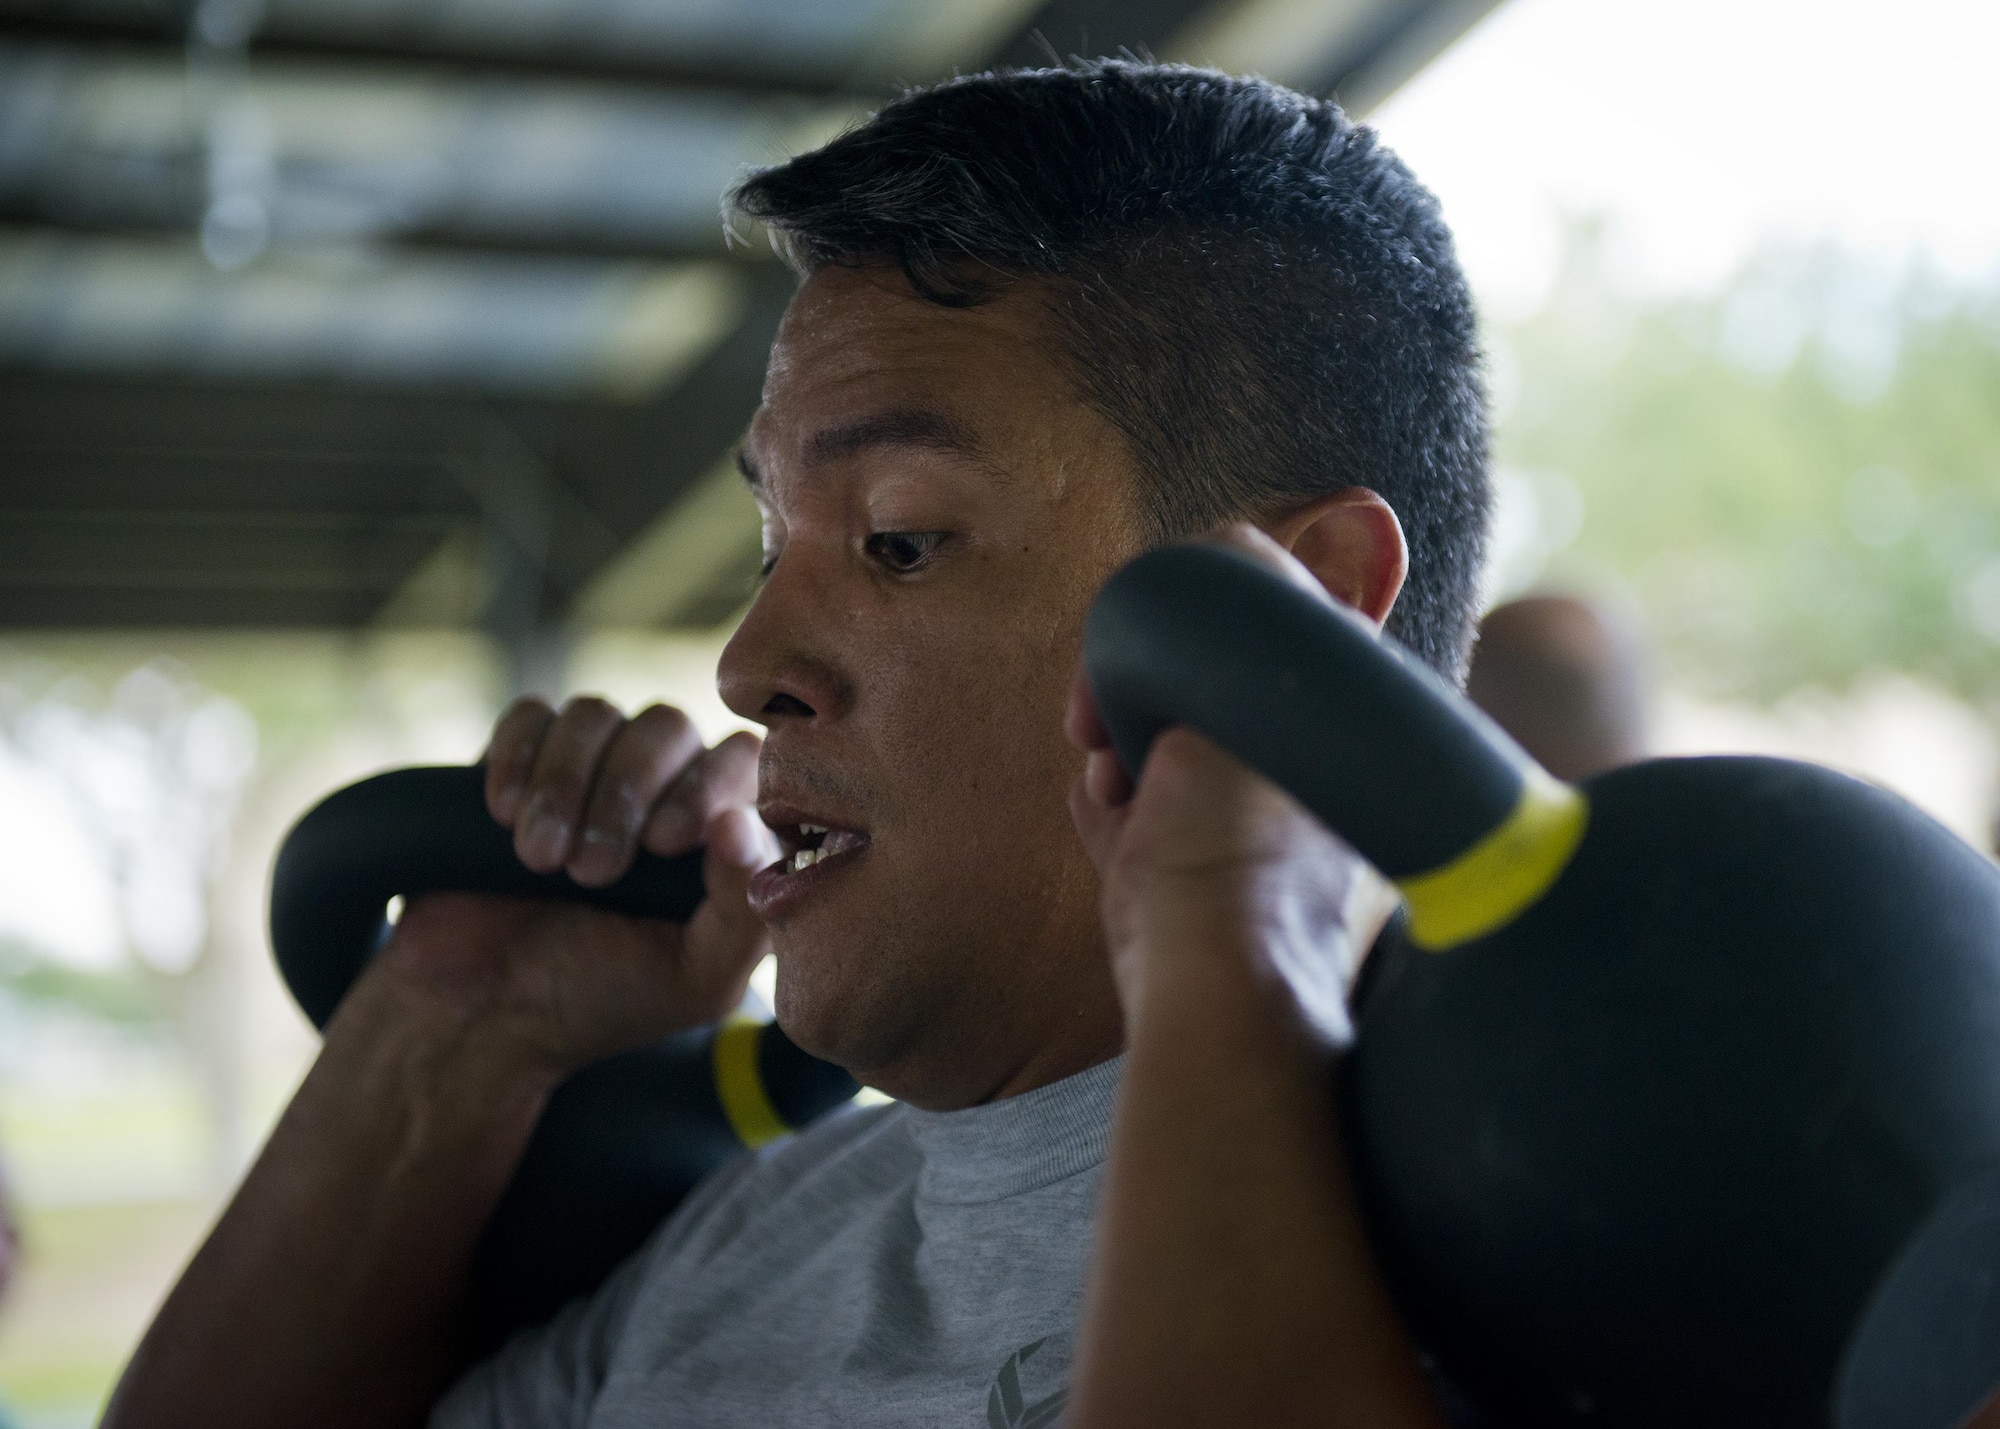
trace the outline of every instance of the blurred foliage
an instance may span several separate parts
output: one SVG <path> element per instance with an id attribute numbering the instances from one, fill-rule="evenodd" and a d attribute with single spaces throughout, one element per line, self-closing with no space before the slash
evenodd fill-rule
<path id="1" fill-rule="evenodd" d="M 123 957 L 110 971 L 85 971 L 67 953 L 35 948 L 0 931 L 0 992 L 24 1007 L 68 1010 L 118 1025 L 175 1028 L 195 1053 L 211 1050 L 214 1040 L 190 984 L 210 950 L 214 895 L 236 844 L 240 811 L 342 742 L 393 748 L 405 730 L 441 714 L 484 716 L 496 666 L 480 640 L 462 633 L 382 630 L 366 632 L 10 632 L 0 639 L 0 757 L 33 774 L 60 802 L 104 879 Z"/>
<path id="2" fill-rule="evenodd" d="M 103 1021 L 134 1027 L 157 1027 L 166 1021 L 166 1011 L 152 979 L 139 967 L 130 964 L 108 971 L 79 968 L 50 957 L 16 941 L 0 937 L 0 991 L 22 1003 L 66 1009 Z"/>
<path id="3" fill-rule="evenodd" d="M 1870 668 L 1918 673 L 1979 704 L 2000 704 L 2000 286 L 1954 284 L 1916 267 L 1892 274 L 1829 250 L 1766 253 L 1712 295 L 1644 300 L 1614 282 L 1600 229 L 1577 224 L 1559 281 L 1538 313 L 1494 335 L 1502 466 L 1566 476 L 1584 499 L 1581 531 L 1550 569 L 1559 580 L 1626 586 L 1642 601 L 1673 675 L 1708 693 L 1767 701 L 1804 685 L 1840 688 Z"/>
<path id="4" fill-rule="evenodd" d="M 439 698 L 438 689 L 449 686 L 451 699 L 470 687 L 497 705 L 500 696 L 498 664 L 481 641 L 457 631 L 370 631 L 366 633 L 230 631 L 0 633 L 0 711 L 52 695 L 86 704 L 95 702 L 131 670 L 166 658 L 195 682 L 243 707 L 255 723 L 265 763 L 279 763 L 315 748 L 340 731 L 376 724 L 399 725 Z"/>

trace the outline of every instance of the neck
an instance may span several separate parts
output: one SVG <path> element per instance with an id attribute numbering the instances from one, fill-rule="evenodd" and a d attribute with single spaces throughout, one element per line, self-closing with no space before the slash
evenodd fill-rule
<path id="1" fill-rule="evenodd" d="M 883 1065 L 855 1072 L 858 1081 L 923 1110 L 949 1111 L 1014 1097 L 1077 1074 L 1118 1056 L 1124 1049 L 1123 1019 L 1107 971 L 1100 994 L 1066 1000 L 1066 1005 L 1045 1008 L 1039 1018 L 942 1019 L 920 1043 Z"/>

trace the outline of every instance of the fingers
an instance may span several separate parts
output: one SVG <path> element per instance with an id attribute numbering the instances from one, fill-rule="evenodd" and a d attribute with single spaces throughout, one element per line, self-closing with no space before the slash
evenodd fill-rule
<path id="1" fill-rule="evenodd" d="M 1063 723 L 1065 735 L 1077 748 L 1087 751 L 1110 746 L 1109 731 L 1103 723 L 1084 661 L 1079 657 L 1072 681 Z"/>
<path id="2" fill-rule="evenodd" d="M 1124 826 L 1130 816 L 1129 804 L 1109 805 L 1091 795 L 1082 776 L 1071 787 L 1068 804 L 1073 824 L 1092 864 L 1102 873 L 1107 868 L 1116 848 Z"/>
<path id="3" fill-rule="evenodd" d="M 1134 786 L 1120 763 L 1098 709 L 1085 666 L 1079 661 L 1065 714 L 1064 727 L 1068 739 L 1085 754 L 1083 769 L 1070 790 L 1069 805 L 1072 821 L 1092 862 L 1102 871 L 1116 844 L 1127 817 Z"/>
<path id="4" fill-rule="evenodd" d="M 1135 789 L 1110 750 L 1092 750 L 1071 792 L 1070 814 L 1088 853 L 1102 874 L 1117 858 L 1134 856 L 1135 848 L 1128 836 L 1138 835 L 1137 855 L 1142 862 L 1181 863 L 1231 855 L 1236 837 L 1260 799 L 1261 780 L 1230 755 L 1194 731 L 1177 726 L 1161 732 L 1150 750 L 1140 786 Z"/>
<path id="5" fill-rule="evenodd" d="M 556 719 L 555 711 L 538 697 L 525 697 L 511 705 L 497 723 L 483 760 L 486 769 L 485 790 L 489 812 L 503 827 L 513 827 L 543 740 Z"/>
<path id="6" fill-rule="evenodd" d="M 768 930 L 750 908 L 746 894 L 751 877 L 781 856 L 776 839 L 748 807 L 736 806 L 723 809 L 702 830 L 707 844 L 703 864 L 706 898 L 687 927 L 685 948 L 689 975 L 705 983 L 745 979 L 768 949 Z"/>
<path id="7" fill-rule="evenodd" d="M 1083 775 L 1083 786 L 1089 797 L 1101 806 L 1116 807 L 1128 803 L 1135 793 L 1134 784 L 1115 752 L 1110 750 L 1093 750 L 1086 757 Z"/>
<path id="8" fill-rule="evenodd" d="M 722 809 L 754 805 L 760 740 L 744 731 L 705 751 L 691 721 L 679 710 L 656 704 L 629 720 L 602 698 L 583 696 L 568 701 L 559 713 L 537 698 L 518 701 L 500 719 L 485 757 L 487 805 L 496 820 L 513 829 L 515 852 L 529 869 L 545 873 L 563 869 L 584 886 L 604 886 L 625 875 L 640 847 L 664 856 L 675 856 L 701 845 L 704 828 Z"/>
<path id="9" fill-rule="evenodd" d="M 1064 728 L 1069 740 L 1086 754 L 1082 785 L 1084 793 L 1098 805 L 1113 806 L 1128 802 L 1132 795 L 1133 784 L 1112 746 L 1109 733 L 1100 715 L 1086 670 L 1079 660 L 1065 713 Z"/>
<path id="10" fill-rule="evenodd" d="M 701 844 L 704 831 L 722 810 L 754 806 L 757 789 L 757 764 L 762 741 L 748 731 L 739 731 L 687 763 L 656 803 L 644 825 L 640 842 L 648 851 L 671 858 Z"/>
<path id="11" fill-rule="evenodd" d="M 601 762 L 610 743 L 626 724 L 624 716 L 604 699 L 582 695 L 567 702 L 545 734 L 535 760 L 525 801 L 518 811 L 514 828 L 516 853 L 528 868 L 547 873 L 562 867 L 571 854 Z"/>
<path id="12" fill-rule="evenodd" d="M 1226 824 L 1236 817 L 1241 809 L 1264 802 L 1263 794 L 1283 795 L 1232 754 L 1192 728 L 1176 726 L 1163 731 L 1154 742 L 1146 764 L 1142 799 L 1155 809 L 1172 809 L 1173 816 L 1198 826 Z"/>
<path id="13" fill-rule="evenodd" d="M 610 741 L 597 771 L 582 825 L 565 865 L 572 879 L 589 887 L 612 883 L 628 870 L 637 851 L 640 833 L 659 798 L 702 752 L 701 737 L 685 714 L 670 707 L 654 704 L 631 719 Z"/>

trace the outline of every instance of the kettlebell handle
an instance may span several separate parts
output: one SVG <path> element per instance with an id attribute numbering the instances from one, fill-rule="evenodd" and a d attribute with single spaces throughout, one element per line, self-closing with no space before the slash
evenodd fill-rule
<path id="1" fill-rule="evenodd" d="M 519 862 L 510 834 L 486 810 L 481 766 L 443 766 L 401 769 L 339 789 L 306 814 L 288 835 L 274 866 L 269 913 L 273 949 L 283 977 L 307 1016 L 322 1030 L 344 993 L 387 936 L 389 899 L 440 891 L 469 891 L 579 903 L 616 912 L 686 922 L 703 897 L 700 853 L 667 859 L 641 851 L 625 876 L 603 888 L 584 887 L 562 872 L 540 875 Z"/>
<path id="2" fill-rule="evenodd" d="M 1168 547 L 1140 557 L 1111 578 L 1088 615 L 1083 649 L 1091 686 L 1121 762 L 1136 777 L 1157 734 L 1173 724 L 1195 728 L 1289 792 L 1400 887 L 1410 908 L 1410 941 L 1436 950 L 1491 933 L 1525 911 L 1555 882 L 1581 840 L 1589 816 L 1586 796 L 1550 775 L 1456 689 L 1330 597 L 1316 596 L 1237 551 L 1211 543 Z"/>

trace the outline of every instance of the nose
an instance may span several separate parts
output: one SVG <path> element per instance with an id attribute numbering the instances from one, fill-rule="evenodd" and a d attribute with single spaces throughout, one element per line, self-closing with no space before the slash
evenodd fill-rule
<path id="1" fill-rule="evenodd" d="M 841 718 L 852 704 L 852 688 L 832 639 L 837 623 L 837 603 L 815 594 L 804 566 L 779 561 L 724 649 L 718 665 L 718 688 L 724 702 L 737 714 L 775 730 L 785 724 L 823 725 Z"/>

